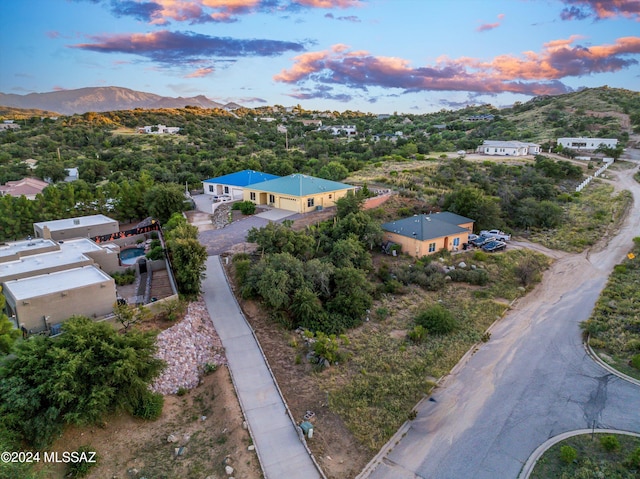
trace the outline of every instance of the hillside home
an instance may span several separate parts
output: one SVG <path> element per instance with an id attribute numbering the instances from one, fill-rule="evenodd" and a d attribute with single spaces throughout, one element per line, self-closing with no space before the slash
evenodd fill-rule
<path id="1" fill-rule="evenodd" d="M 241 171 L 218 177 L 208 179 L 203 181 L 204 194 L 209 195 L 220 195 L 227 194 L 231 196 L 232 200 L 242 200 L 243 196 L 243 192 L 245 188 L 251 185 L 279 178 L 279 176 L 270 174 L 247 169 Z"/>
<path id="2" fill-rule="evenodd" d="M 329 126 L 321 128 L 325 129 L 331 132 L 332 135 L 336 136 L 344 134 L 348 137 L 357 136 L 357 129 L 355 125 L 338 125 L 336 126 Z"/>
<path id="3" fill-rule="evenodd" d="M 146 126 L 138 128 L 138 133 L 149 134 L 175 134 L 180 131 L 180 127 L 168 127 L 165 125 L 157 124 L 159 125 L 154 125 Z"/>
<path id="4" fill-rule="evenodd" d="M 477 148 L 477 152 L 488 155 L 503 156 L 516 156 L 535 155 L 541 153 L 540 145 L 531 143 L 516 141 L 506 141 L 484 140 L 483 144 Z"/>
<path id="5" fill-rule="evenodd" d="M 618 141 L 617 139 L 593 138 L 584 138 L 580 137 L 578 138 L 558 138 L 557 143 L 564 148 L 579 150 L 595 150 L 601 145 L 610 148 L 616 148 Z"/>
<path id="6" fill-rule="evenodd" d="M 80 217 L 34 223 L 34 234 L 36 238 L 52 239 L 56 241 L 82 237 L 87 238 L 108 235 L 119 232 L 119 222 L 103 215 L 99 214 Z"/>
<path id="7" fill-rule="evenodd" d="M 244 189 L 244 200 L 253 202 L 258 205 L 266 205 L 299 213 L 304 213 L 334 206 L 337 200 L 347 195 L 348 191 L 356 191 L 355 186 L 301 174 L 294 174 L 287 176 L 251 185 Z"/>
<path id="8" fill-rule="evenodd" d="M 0 196 L 4 196 L 6 195 L 16 197 L 24 196 L 30 200 L 34 200 L 37 194 L 41 193 L 49 185 L 47 182 L 34 178 L 25 178 L 15 181 L 9 181 L 4 185 L 0 185 Z"/>
<path id="9" fill-rule="evenodd" d="M 449 212 L 444 212 L 428 215 L 422 214 L 383 224 L 384 240 L 393 242 L 402 246 L 402 251 L 417 258 L 435 253 L 443 249 L 454 251 L 461 249 L 463 244 L 468 241 L 468 236 L 473 230 L 474 220 Z"/>

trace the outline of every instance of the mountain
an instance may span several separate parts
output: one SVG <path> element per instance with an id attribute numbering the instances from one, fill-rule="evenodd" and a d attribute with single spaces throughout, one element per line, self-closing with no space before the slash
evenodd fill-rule
<path id="1" fill-rule="evenodd" d="M 145 92 L 141 92 L 121 87 L 90 87 L 71 90 L 66 90 L 44 93 L 31 93 L 26 95 L 8 94 L 0 93 L 0 105 L 15 108 L 48 110 L 65 115 L 79 113 L 124 110 L 139 108 L 153 109 L 164 108 L 182 108 L 188 105 L 204 108 L 224 108 L 225 105 L 211 100 L 202 95 L 191 97 L 167 97 Z"/>

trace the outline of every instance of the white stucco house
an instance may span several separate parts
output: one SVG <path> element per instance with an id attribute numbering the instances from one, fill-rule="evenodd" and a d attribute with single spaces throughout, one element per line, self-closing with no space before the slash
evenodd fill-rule
<path id="1" fill-rule="evenodd" d="M 579 137 L 577 138 L 558 138 L 557 143 L 565 148 L 576 150 L 595 150 L 601 145 L 610 148 L 616 148 L 618 141 L 617 139 L 595 138 L 585 138 Z"/>
<path id="2" fill-rule="evenodd" d="M 477 151 L 482 154 L 500 156 L 516 156 L 535 155 L 540 153 L 541 151 L 540 145 L 533 143 L 514 141 L 507 141 L 485 140 L 482 145 L 478 147 Z"/>
<path id="3" fill-rule="evenodd" d="M 226 194 L 230 196 L 232 200 L 242 200 L 243 196 L 243 192 L 246 187 L 262 182 L 279 178 L 279 176 L 247 169 L 241 171 L 218 177 L 208 179 L 203 181 L 204 194 L 209 195 L 221 195 Z"/>

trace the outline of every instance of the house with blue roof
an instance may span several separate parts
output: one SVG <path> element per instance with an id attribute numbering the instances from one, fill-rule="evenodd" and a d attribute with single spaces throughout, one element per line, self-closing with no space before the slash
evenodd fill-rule
<path id="1" fill-rule="evenodd" d="M 232 200 L 241 200 L 243 197 L 243 189 L 251 185 L 279 178 L 279 176 L 247 169 L 241 171 L 209 179 L 203 181 L 204 194 L 211 195 L 221 195 L 226 194 L 230 196 Z"/>
<path id="2" fill-rule="evenodd" d="M 474 220 L 449 212 L 443 212 L 428 215 L 422 214 L 383 224 L 384 240 L 393 242 L 402 246 L 402 251 L 412 256 L 418 257 L 433 254 L 443 249 L 454 251 L 461 249 L 463 244 L 468 242 L 468 236 L 473 230 Z"/>
<path id="3" fill-rule="evenodd" d="M 244 200 L 253 202 L 257 205 L 266 205 L 299 213 L 304 213 L 329 207 L 335 206 L 337 200 L 347 195 L 349 191 L 356 191 L 355 186 L 301 174 L 293 174 L 288 176 L 250 185 L 244 189 Z"/>

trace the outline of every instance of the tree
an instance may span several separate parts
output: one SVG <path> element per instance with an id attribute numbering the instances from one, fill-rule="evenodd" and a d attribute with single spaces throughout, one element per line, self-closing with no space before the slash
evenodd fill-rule
<path id="1" fill-rule="evenodd" d="M 207 253 L 206 249 L 197 239 L 189 238 L 178 238 L 167 242 L 171 257 L 173 269 L 179 292 L 186 295 L 198 295 L 201 291 L 201 282 L 206 268 L 205 263 L 207 259 Z"/>
<path id="2" fill-rule="evenodd" d="M 318 173 L 319 177 L 334 181 L 340 181 L 344 179 L 349 175 L 349 171 L 344 165 L 339 162 L 335 161 L 331 161 L 326 165 L 321 168 Z"/>
<path id="3" fill-rule="evenodd" d="M 0 285 L 0 354 L 5 355 L 10 353 L 16 340 L 20 335 L 20 331 L 14 327 L 14 326 L 7 316 L 3 313 L 5 304 L 5 299 L 3 294 L 2 296 L 2 288 Z"/>
<path id="4" fill-rule="evenodd" d="M 459 189 L 447 195 L 444 202 L 443 207 L 446 210 L 475 220 L 475 228 L 478 230 L 495 228 L 501 222 L 500 217 L 501 211 L 498 198 L 487 196 L 480 189 L 468 186 Z"/>
<path id="5" fill-rule="evenodd" d="M 440 305 L 436 304 L 421 312 L 420 312 L 416 318 L 416 323 L 424 327 L 430 332 L 434 334 L 447 334 L 457 329 L 457 323 L 451 312 Z"/>
<path id="6" fill-rule="evenodd" d="M 155 357 L 156 348 L 154 334 L 133 331 L 125 335 L 118 334 L 112 326 L 105 322 L 97 323 L 85 317 L 73 317 L 62 325 L 63 334 L 55 339 L 39 336 L 18 344 L 12 357 L 5 361 L 0 372 L 0 420 L 3 426 L 18 433 L 22 439 L 37 448 L 47 447 L 65 424 L 94 424 L 102 420 L 107 413 L 122 410 L 133 413 L 142 401 L 147 399 L 151 393 L 148 389 L 150 383 L 163 369 L 164 363 Z"/>
<path id="7" fill-rule="evenodd" d="M 113 311 L 116 318 L 122 325 L 127 333 L 130 326 L 140 323 L 151 317 L 151 312 L 146 308 L 142 306 L 136 306 L 125 304 L 115 303 Z"/>
<path id="8" fill-rule="evenodd" d="M 355 193 L 351 191 L 348 191 L 346 196 L 341 198 L 336 201 L 337 212 L 337 216 L 339 219 L 345 217 L 351 213 L 355 213 L 361 210 L 365 197 L 357 192 Z"/>
<path id="9" fill-rule="evenodd" d="M 175 213 L 182 212 L 185 208 L 185 197 L 180 185 L 160 184 L 154 186 L 145 193 L 144 198 L 144 203 L 150 216 L 158 219 L 162 225 Z"/>

